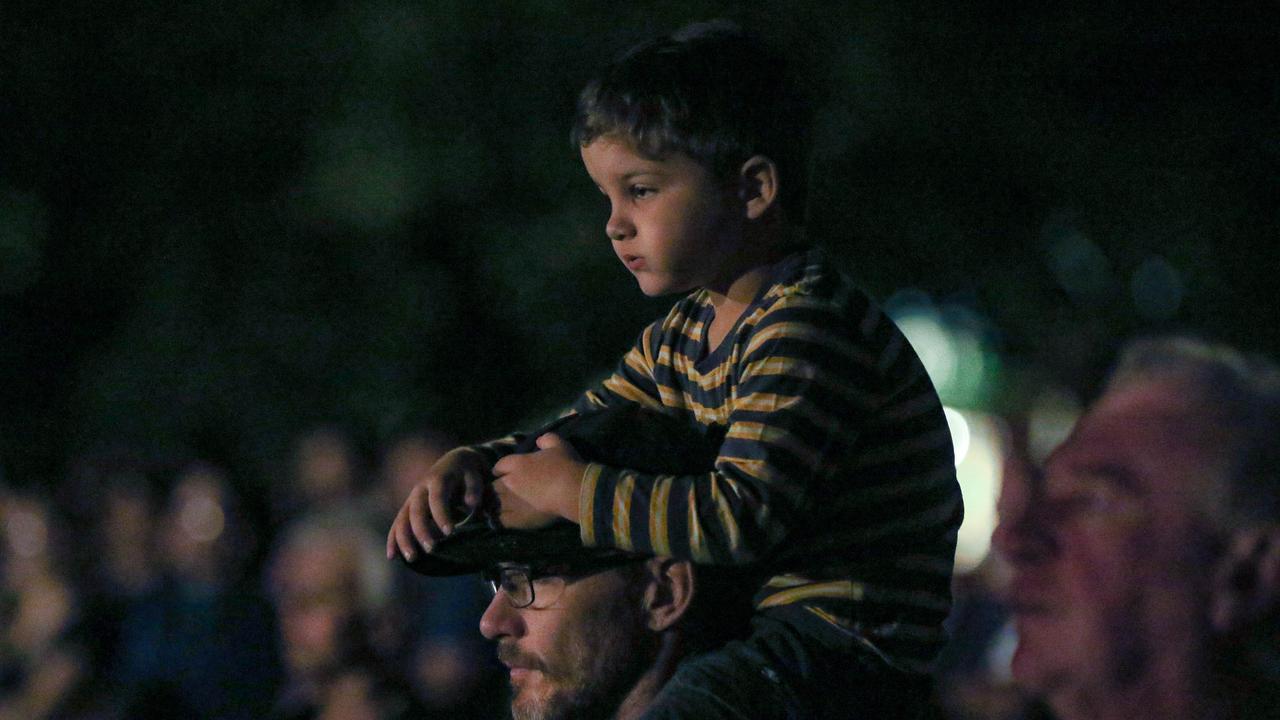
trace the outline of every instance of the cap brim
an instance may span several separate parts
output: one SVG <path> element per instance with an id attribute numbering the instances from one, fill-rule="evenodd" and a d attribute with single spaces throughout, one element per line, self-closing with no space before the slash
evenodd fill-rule
<path id="1" fill-rule="evenodd" d="M 584 547 L 580 541 L 578 525 L 564 521 L 548 527 L 534 530 L 495 528 L 478 518 L 472 518 L 458 526 L 453 533 L 436 543 L 432 551 L 421 555 L 408 565 L 413 570 L 429 576 L 448 576 L 477 573 L 500 562 L 539 565 L 566 563 L 624 554 L 614 549 Z"/>

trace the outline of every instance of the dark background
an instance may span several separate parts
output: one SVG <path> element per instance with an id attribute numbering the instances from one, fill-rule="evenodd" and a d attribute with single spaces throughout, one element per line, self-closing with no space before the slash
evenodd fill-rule
<path id="1" fill-rule="evenodd" d="M 1053 381 L 1084 392 L 1096 382 L 1122 340 L 1138 333 L 1184 328 L 1277 356 L 1280 133 L 1274 2 L 1184 10 L 1164 4 L 1083 9 L 1071 4 L 896 2 L 826 6 L 785 3 L 379 2 L 294 4 L 245 0 L 219 3 L 97 2 L 4 3 L 0 11 L 0 467 L 10 484 L 51 487 L 65 474 L 70 458 L 122 449 L 148 457 L 199 455 L 228 466 L 250 488 L 270 485 L 296 432 L 320 422 L 338 422 L 372 449 L 402 428 L 429 423 L 466 440 L 484 438 L 550 412 L 611 366 L 642 326 L 671 302 L 643 299 L 603 239 L 604 208 L 566 138 L 575 94 L 594 68 L 634 42 L 700 18 L 734 17 L 792 51 L 819 102 L 811 233 L 877 298 L 922 297 L 974 322 L 1001 372 L 967 404 L 1007 413 L 1039 383 Z"/>

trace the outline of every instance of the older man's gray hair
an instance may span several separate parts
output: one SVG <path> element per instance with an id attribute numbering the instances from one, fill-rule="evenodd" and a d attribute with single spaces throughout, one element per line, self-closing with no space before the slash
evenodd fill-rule
<path id="1" fill-rule="evenodd" d="M 1280 366 L 1262 356 L 1244 353 L 1229 347 L 1183 336 L 1140 339 L 1129 344 L 1123 351 L 1109 384 L 1110 390 L 1141 381 L 1164 380 L 1180 382 L 1191 395 L 1188 399 L 1203 407 L 1204 432 L 1220 440 L 1224 470 L 1222 493 L 1216 499 L 1223 531 L 1258 524 L 1280 522 Z"/>

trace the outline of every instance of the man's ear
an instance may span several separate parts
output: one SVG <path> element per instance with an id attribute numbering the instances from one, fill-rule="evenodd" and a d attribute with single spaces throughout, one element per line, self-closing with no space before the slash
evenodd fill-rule
<path id="1" fill-rule="evenodd" d="M 765 155 L 755 155 L 745 162 L 740 171 L 740 198 L 743 202 L 747 219 L 757 220 L 765 216 L 766 212 L 775 205 L 780 187 L 777 165 Z"/>
<path id="2" fill-rule="evenodd" d="M 648 628 L 656 632 L 662 632 L 674 626 L 687 612 L 696 590 L 696 583 L 692 564 L 687 561 L 664 558 L 656 558 L 649 561 L 648 569 L 650 576 L 650 582 L 645 594 L 644 605 Z"/>
<path id="3" fill-rule="evenodd" d="M 1220 635 L 1233 633 L 1275 612 L 1280 605 L 1280 525 L 1267 525 L 1236 533 L 1216 569 L 1211 590 L 1210 615 L 1213 630 Z"/>

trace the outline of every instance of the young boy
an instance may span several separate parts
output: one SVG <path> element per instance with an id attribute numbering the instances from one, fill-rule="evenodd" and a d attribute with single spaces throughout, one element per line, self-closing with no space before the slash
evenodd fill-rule
<path id="1" fill-rule="evenodd" d="M 613 375 L 573 404 L 573 412 L 632 402 L 682 416 L 724 436 L 713 471 L 693 476 L 655 475 L 584 462 L 554 434 L 538 438 L 539 452 L 514 456 L 512 438 L 454 451 L 441 460 L 405 503 L 388 537 L 388 552 L 411 560 L 480 502 L 491 473 L 507 522 L 533 526 L 559 516 L 580 524 L 584 543 L 720 564 L 755 565 L 769 580 L 754 591 L 757 611 L 749 638 L 684 664 L 645 717 L 851 717 L 864 711 L 906 716 L 921 698 L 920 679 L 944 639 L 955 538 L 962 512 L 947 425 L 938 398 L 919 360 L 891 320 L 833 269 L 820 250 L 801 247 L 797 221 L 804 206 L 808 130 L 805 109 L 787 83 L 782 62 L 759 41 L 726 23 L 708 23 L 637 47 L 614 62 L 582 92 L 573 134 L 588 173 L 612 205 L 605 232 L 646 295 L 689 293 L 643 333 Z M 775 689 L 766 708 L 753 691 L 762 684 Z"/>

